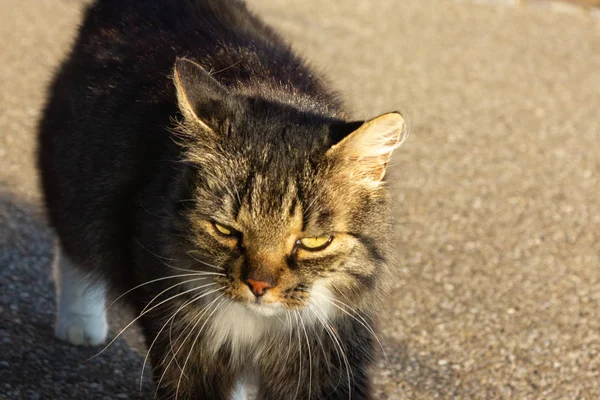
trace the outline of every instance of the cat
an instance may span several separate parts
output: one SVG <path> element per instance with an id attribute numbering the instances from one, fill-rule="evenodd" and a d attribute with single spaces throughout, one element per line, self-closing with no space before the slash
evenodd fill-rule
<path id="1" fill-rule="evenodd" d="M 97 0 L 88 6 L 74 46 L 54 78 L 39 127 L 38 163 L 48 217 L 57 237 L 55 269 L 58 295 L 57 337 L 75 345 L 94 346 L 107 341 L 106 296 L 111 288 L 135 309 L 147 344 L 158 399 L 243 399 L 253 385 L 258 399 L 369 399 L 372 391 L 368 372 L 376 353 L 373 326 L 390 278 L 390 196 L 385 183 L 386 163 L 405 138 L 403 115 L 394 111 L 366 121 L 348 121 L 339 98 L 276 32 L 264 24 L 240 1 L 196 0 Z"/>

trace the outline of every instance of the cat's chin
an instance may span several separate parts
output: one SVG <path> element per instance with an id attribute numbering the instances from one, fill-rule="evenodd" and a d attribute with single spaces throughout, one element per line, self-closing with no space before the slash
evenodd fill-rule
<path id="1" fill-rule="evenodd" d="M 278 315 L 282 313 L 283 309 L 282 305 L 278 303 L 270 304 L 245 303 L 244 303 L 247 308 L 252 312 L 258 315 L 263 316 L 270 317 Z"/>

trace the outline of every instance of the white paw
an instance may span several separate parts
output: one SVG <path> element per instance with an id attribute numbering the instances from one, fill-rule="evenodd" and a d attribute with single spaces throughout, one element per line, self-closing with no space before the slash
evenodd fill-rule
<path id="1" fill-rule="evenodd" d="M 93 346 L 101 344 L 106 340 L 108 329 L 105 306 L 105 297 L 106 289 L 103 281 L 95 279 L 85 272 L 76 267 L 58 246 L 55 267 L 55 277 L 57 286 L 58 304 L 57 322 L 55 332 L 57 338 L 77 346 Z"/>
<path id="2" fill-rule="evenodd" d="M 55 333 L 57 338 L 77 346 L 95 346 L 104 343 L 106 339 L 108 331 L 108 327 L 106 319 L 104 315 L 95 315 L 67 314 L 58 318 Z"/>

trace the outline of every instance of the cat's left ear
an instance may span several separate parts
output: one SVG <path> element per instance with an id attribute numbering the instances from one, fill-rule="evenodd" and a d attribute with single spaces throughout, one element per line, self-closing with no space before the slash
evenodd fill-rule
<path id="1" fill-rule="evenodd" d="M 226 88 L 214 79 L 203 67 L 191 60 L 179 57 L 176 61 L 174 71 L 174 82 L 176 89 L 179 108 L 184 117 L 187 121 L 194 122 L 207 130 L 214 132 L 218 131 L 220 124 L 226 119 L 232 108 L 233 97 Z"/>
<path id="2" fill-rule="evenodd" d="M 341 170 L 348 174 L 352 179 L 356 178 L 374 183 L 380 183 L 385 176 L 387 164 L 394 150 L 402 144 L 406 137 L 406 133 L 404 119 L 400 113 L 391 112 L 362 123 L 353 123 L 345 124 L 346 129 L 350 128 L 351 132 L 330 148 L 327 152 L 327 157 L 334 159 L 336 163 L 342 163 Z M 342 126 L 332 127 L 332 136 L 339 136 L 344 127 Z"/>

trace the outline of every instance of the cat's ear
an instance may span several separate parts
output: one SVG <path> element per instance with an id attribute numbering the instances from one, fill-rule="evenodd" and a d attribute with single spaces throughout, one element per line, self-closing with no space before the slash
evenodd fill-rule
<path id="1" fill-rule="evenodd" d="M 327 152 L 327 156 L 334 159 L 336 163 L 343 163 L 339 168 L 353 179 L 358 178 L 374 183 L 380 183 L 385 175 L 387 163 L 391 156 L 393 151 L 401 145 L 406 137 L 405 123 L 401 113 L 391 112 L 362 123 L 351 123 L 333 126 L 330 132 L 330 136 L 335 143 Z"/>
<path id="2" fill-rule="evenodd" d="M 227 116 L 227 109 L 232 100 L 232 97 L 225 87 L 218 82 L 201 66 L 193 61 L 183 58 L 178 58 L 175 63 L 174 72 L 174 82 L 176 89 L 179 108 L 184 117 L 187 121 L 196 123 L 204 128 L 214 132 L 218 130 L 218 126 Z"/>

